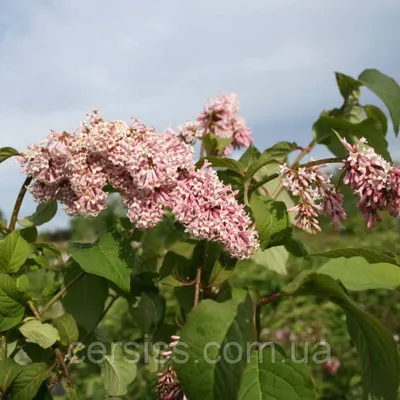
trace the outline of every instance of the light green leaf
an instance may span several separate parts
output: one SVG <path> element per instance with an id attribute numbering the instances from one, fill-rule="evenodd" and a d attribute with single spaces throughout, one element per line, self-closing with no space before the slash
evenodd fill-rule
<path id="1" fill-rule="evenodd" d="M 26 227 L 35 226 L 39 226 L 49 221 L 56 215 L 57 211 L 57 201 L 52 201 L 47 203 L 40 203 L 37 207 L 35 213 L 21 220 L 18 220 L 18 223 L 22 226 Z"/>
<path id="2" fill-rule="evenodd" d="M 20 267 L 24 264 L 30 253 L 30 246 L 28 242 L 22 238 L 20 233 L 17 231 L 15 231 L 5 237 L 5 239 L 0 243 L 0 271 L 7 273 L 14 273 L 18 271 Z"/>
<path id="3" fill-rule="evenodd" d="M 398 135 L 400 123 L 400 88 L 396 81 L 388 76 L 375 69 L 367 69 L 361 73 L 358 79 L 361 82 L 381 99 L 387 107 L 390 113 L 392 120 L 395 134 Z"/>
<path id="4" fill-rule="evenodd" d="M 384 289 L 395 290 L 400 288 L 400 267 L 389 263 L 381 263 L 371 264 L 361 257 L 354 257 L 350 258 L 339 258 L 331 260 L 319 269 L 318 273 L 328 275 L 335 279 L 338 279 L 348 290 L 355 291 L 359 291 L 371 289 Z"/>
<path id="5" fill-rule="evenodd" d="M 238 400 L 252 400 L 256 399 L 263 400 L 312 400 L 316 399 L 316 392 L 308 370 L 305 364 L 296 363 L 282 355 L 275 347 L 275 343 L 265 343 L 265 347 L 254 351 L 244 373 L 241 384 Z"/>
<path id="6" fill-rule="evenodd" d="M 4 148 L 0 148 L 0 163 L 1 163 L 11 157 L 19 155 L 18 151 L 11 147 L 2 147 Z"/>
<path id="7" fill-rule="evenodd" d="M 385 400 L 393 400 L 397 398 L 397 390 L 399 385 L 400 363 L 396 344 L 391 333 L 374 317 L 362 310 L 345 292 L 342 286 L 330 276 L 305 270 L 281 291 L 283 295 L 316 295 L 331 301 L 342 307 L 346 314 L 348 331 L 357 349 L 363 378 L 363 383 L 366 393 L 379 397 Z"/>
<path id="8" fill-rule="evenodd" d="M 43 348 L 46 349 L 52 346 L 56 341 L 60 339 L 59 333 L 55 327 L 47 323 L 42 323 L 35 319 L 34 320 L 30 320 L 24 323 L 19 329 L 23 336 L 32 342 L 37 344 Z"/>
<path id="9" fill-rule="evenodd" d="M 110 351 L 105 356 L 105 360 L 100 366 L 105 388 L 109 396 L 123 396 L 127 394 L 129 385 L 136 379 L 137 367 L 133 360 L 129 360 L 124 354 L 120 343 L 111 343 L 111 349 L 114 351 Z"/>
<path id="10" fill-rule="evenodd" d="M 312 253 L 308 256 L 324 257 L 329 258 L 338 258 L 343 257 L 347 258 L 358 257 L 363 257 L 367 262 L 371 264 L 378 263 L 385 263 L 398 264 L 395 257 L 369 249 L 363 248 L 339 248 L 324 252 Z"/>
<path id="11" fill-rule="evenodd" d="M 131 275 L 133 267 L 133 261 L 134 257 L 132 249 L 129 242 L 116 232 L 108 232 L 101 235 L 99 239 L 94 244 L 78 243 L 70 243 L 69 248 L 72 257 L 81 267 L 85 271 L 105 278 L 116 284 L 119 288 L 126 292 L 129 292 Z"/>
<path id="12" fill-rule="evenodd" d="M 79 336 L 79 332 L 78 327 L 75 320 L 71 314 L 66 313 L 54 320 L 53 322 L 58 331 L 60 339 L 61 344 L 67 346 L 74 342 L 78 340 Z"/>
<path id="13" fill-rule="evenodd" d="M 261 249 L 265 249 L 269 247 L 280 245 L 291 235 L 292 230 L 285 204 L 282 202 L 275 201 L 270 199 L 265 196 L 261 196 L 253 195 L 250 201 L 250 204 L 255 221 L 257 231 L 259 233 Z"/>
<path id="14" fill-rule="evenodd" d="M 104 278 L 90 274 L 85 274 L 69 288 L 66 294 L 62 299 L 62 303 L 66 311 L 71 314 L 79 326 L 80 326 L 88 332 L 92 332 L 99 322 L 104 310 L 105 303 L 109 294 L 107 282 Z M 75 266 L 68 269 L 65 276 L 65 284 L 67 284 L 79 274 L 82 270 L 78 268 Z"/>
<path id="15" fill-rule="evenodd" d="M 177 372 L 179 379 L 183 386 L 183 390 L 191 400 L 233 399 L 237 398 L 241 378 L 246 366 L 246 345 L 254 340 L 255 336 L 253 320 L 253 303 L 246 291 L 235 291 L 232 299 L 222 303 L 218 303 L 211 300 L 204 300 L 199 305 L 191 311 L 181 332 L 181 342 L 174 348 L 173 359 L 174 368 Z M 184 351 L 188 353 L 189 359 L 185 361 Z M 226 344 L 235 342 L 234 346 Z M 239 347 L 244 351 L 242 355 Z M 222 358 L 222 351 L 226 356 Z"/>
<path id="16" fill-rule="evenodd" d="M 22 372 L 17 376 L 12 385 L 11 389 L 12 395 L 13 393 L 12 400 L 22 400 L 33 399 L 39 390 L 42 383 L 51 376 L 50 369 L 47 364 L 43 363 L 35 363 L 24 367 Z"/>

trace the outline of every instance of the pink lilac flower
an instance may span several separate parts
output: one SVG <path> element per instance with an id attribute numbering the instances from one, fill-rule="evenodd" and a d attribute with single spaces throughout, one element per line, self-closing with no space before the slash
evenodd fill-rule
<path id="1" fill-rule="evenodd" d="M 159 377 L 156 388 L 156 392 L 160 400 L 188 400 L 187 396 L 182 392 L 180 384 L 177 379 L 176 373 L 171 365 L 168 365 L 166 370 L 157 374 L 158 378 Z M 170 359 L 174 348 L 180 340 L 180 337 L 176 335 L 171 336 L 172 341 L 169 345 L 169 350 L 161 353 L 165 358 L 168 362 Z"/>
<path id="2" fill-rule="evenodd" d="M 335 375 L 340 367 L 341 363 L 339 359 L 335 357 L 332 357 L 331 359 L 323 364 L 323 368 L 331 375 Z"/>
<path id="3" fill-rule="evenodd" d="M 137 228 L 145 230 L 153 228 L 162 220 L 166 212 L 172 209 L 177 219 L 183 223 L 191 234 L 200 239 L 217 240 L 236 257 L 241 258 L 250 257 L 258 246 L 258 237 L 256 232 L 250 228 L 251 220 L 235 197 L 235 192 L 221 182 L 214 171 L 204 171 L 209 164 L 197 172 L 195 168 L 193 147 L 181 140 L 174 134 L 169 132 L 162 135 L 147 127 L 134 118 L 129 126 L 122 121 L 105 122 L 96 109 L 87 115 L 87 121 L 81 123 L 79 129 L 71 133 L 61 133 L 51 132 L 46 140 L 29 148 L 19 159 L 23 172 L 35 179 L 28 188 L 37 202 L 47 202 L 56 200 L 62 203 L 66 212 L 71 215 L 95 216 L 106 208 L 107 194 L 103 191 L 104 185 L 110 185 L 121 194 L 129 218 Z M 232 113 L 237 107 L 232 103 L 224 106 Z"/>
<path id="4" fill-rule="evenodd" d="M 238 192 L 233 192 L 231 188 L 220 181 L 215 171 L 207 168 L 211 165 L 206 161 L 201 169 L 189 172 L 186 177 L 179 181 L 171 197 L 172 201 L 172 210 L 176 217 L 186 228 L 187 232 L 200 239 L 213 240 L 219 242 L 236 258 L 249 258 L 259 246 L 258 235 L 256 231 L 250 228 L 252 221 L 244 210 L 244 206 L 239 204 L 234 197 Z"/>
<path id="5" fill-rule="evenodd" d="M 321 213 L 329 217 L 332 221 L 335 228 L 340 230 L 341 226 L 341 221 L 347 218 L 346 212 L 343 207 L 343 196 L 337 192 L 328 175 L 320 170 L 326 165 L 319 165 L 294 169 L 289 168 L 285 163 L 280 168 L 280 174 L 282 177 L 282 185 L 295 196 L 299 196 L 300 200 L 298 204 L 288 210 L 290 212 L 297 212 L 295 217 L 298 227 L 307 229 L 313 233 L 321 230 L 318 219 L 318 214 Z"/>
<path id="6" fill-rule="evenodd" d="M 349 152 L 349 156 L 344 161 L 343 169 L 344 173 L 343 182 L 351 187 L 353 193 L 359 197 L 358 207 L 367 226 L 368 230 L 372 229 L 376 222 L 382 220 L 378 212 L 387 209 L 392 217 L 398 217 L 400 200 L 399 177 L 400 169 L 385 160 L 375 152 L 373 148 L 366 146 L 367 142 L 365 138 L 361 138 L 355 145 L 351 145 L 343 138 L 342 143 Z"/>

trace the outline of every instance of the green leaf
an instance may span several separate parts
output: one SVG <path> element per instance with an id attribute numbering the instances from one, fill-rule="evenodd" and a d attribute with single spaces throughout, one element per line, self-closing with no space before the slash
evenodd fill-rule
<path id="1" fill-rule="evenodd" d="M 388 129 L 388 125 L 387 118 L 383 111 L 379 108 L 373 105 L 365 105 L 364 104 L 363 109 L 368 118 L 373 118 L 381 123 L 383 134 L 386 135 Z"/>
<path id="2" fill-rule="evenodd" d="M 66 294 L 62 299 L 62 303 L 66 311 L 71 314 L 79 326 L 80 326 L 88 332 L 92 332 L 100 321 L 109 292 L 107 282 L 105 279 L 95 275 L 90 274 L 86 274 L 69 288 Z M 65 280 L 65 284 L 67 284 L 77 276 L 82 271 L 75 266 L 66 271 Z"/>
<path id="3" fill-rule="evenodd" d="M 21 292 L 28 292 L 30 289 L 30 282 L 27 276 L 28 275 L 20 275 L 20 276 L 16 278 L 16 283 L 17 289 Z"/>
<path id="4" fill-rule="evenodd" d="M 128 241 L 116 232 L 108 232 L 101 235 L 99 239 L 94 244 L 78 243 L 70 243 L 69 248 L 72 257 L 81 267 L 85 271 L 105 278 L 116 284 L 119 288 L 128 293 L 130 289 L 130 279 L 133 266 L 133 261 L 134 257 L 131 245 Z"/>
<path id="5" fill-rule="evenodd" d="M 265 343 L 265 347 L 253 352 L 242 378 L 238 400 L 252 400 L 256 399 L 263 400 L 313 400 L 317 398 L 315 389 L 306 365 L 302 364 L 296 363 L 282 355 L 275 347 L 275 343 Z"/>
<path id="6" fill-rule="evenodd" d="M 40 203 L 37 207 L 35 213 L 23 219 L 18 221 L 19 225 L 26 227 L 35 226 L 39 226 L 49 221 L 56 215 L 57 211 L 57 201 L 53 201 L 46 203 Z"/>
<path id="7" fill-rule="evenodd" d="M 4 148 L 0 148 L 0 163 L 1 163 L 11 157 L 19 155 L 19 152 L 13 148 L 11 147 L 2 147 Z"/>
<path id="8" fill-rule="evenodd" d="M 227 158 L 222 158 L 214 156 L 208 156 L 204 159 L 200 159 L 198 163 L 200 167 L 201 166 L 203 165 L 205 159 L 206 159 L 211 163 L 213 167 L 223 168 L 231 170 L 236 172 L 243 176 L 245 171 L 244 172 L 244 168 L 239 161 L 233 159 Z"/>
<path id="9" fill-rule="evenodd" d="M 23 366 L 17 364 L 14 360 L 10 359 L 5 359 L 7 360 L 0 361 L 0 394 L 2 391 L 3 395 L 11 385 L 14 380 L 23 370 Z"/>
<path id="10" fill-rule="evenodd" d="M 23 304 L 25 299 L 24 293 L 18 290 L 16 282 L 8 275 L 0 273 L 0 313 L 7 317 L 17 317 L 24 313 L 25 308 Z"/>
<path id="11" fill-rule="evenodd" d="M 349 100 L 358 100 L 360 96 L 360 86 L 362 86 L 361 82 L 360 82 L 353 78 L 347 75 L 337 72 L 335 74 L 337 82 L 340 92 L 345 100 L 351 99 Z"/>
<path id="12" fill-rule="evenodd" d="M 292 230 L 285 204 L 282 202 L 275 201 L 264 196 L 253 195 L 250 200 L 250 204 L 255 221 L 257 231 L 259 233 L 261 249 L 265 249 L 269 247 L 280 245 L 291 235 Z"/>
<path id="13" fill-rule="evenodd" d="M 32 342 L 37 344 L 43 348 L 46 349 L 52 346 L 56 341 L 60 339 L 59 333 L 55 327 L 47 323 L 42 323 L 35 319 L 25 322 L 19 329 L 23 336 Z"/>
<path id="14" fill-rule="evenodd" d="M 12 400 L 22 400 L 33 399 L 37 393 L 42 383 L 51 376 L 50 369 L 47 364 L 43 363 L 35 363 L 24 367 L 22 372 L 17 376 L 13 383 L 11 388 L 12 396 Z"/>
<path id="15" fill-rule="evenodd" d="M 131 314 L 134 319 L 135 323 L 139 326 L 143 334 L 150 334 L 154 332 L 158 325 L 161 321 L 164 315 L 165 309 L 165 301 L 160 295 L 150 292 L 148 293 L 143 293 L 137 306 L 131 309 Z"/>
<path id="16" fill-rule="evenodd" d="M 67 313 L 52 321 L 53 322 L 58 331 L 60 338 L 61 345 L 68 346 L 78 340 L 79 332 L 77 324 L 75 320 L 71 314 Z"/>
<path id="17" fill-rule="evenodd" d="M 336 132 L 343 138 L 347 139 L 349 141 L 353 143 L 352 136 L 359 138 L 364 137 L 368 140 L 368 145 L 374 148 L 377 153 L 383 156 L 386 160 L 391 161 L 391 158 L 388 149 L 388 143 L 385 137 L 381 123 L 374 118 L 368 118 L 358 123 L 353 123 L 341 116 L 337 117 L 327 115 L 323 115 L 314 123 L 313 127 L 314 137 L 319 143 L 324 144 L 328 147 L 330 151 L 338 157 L 347 157 L 347 151 L 341 142 L 340 142 L 335 133 Z"/>
<path id="18" fill-rule="evenodd" d="M 342 286 L 330 276 L 305 270 L 292 282 L 282 290 L 283 295 L 316 295 L 331 301 L 342 307 L 346 314 L 347 326 L 351 337 L 358 351 L 358 356 L 362 370 L 363 384 L 367 393 L 388 400 L 396 400 L 399 383 L 400 366 L 396 343 L 391 333 L 374 317 L 362 310 L 345 292 Z"/>
<path id="19" fill-rule="evenodd" d="M 221 155 L 223 154 L 223 150 L 230 145 L 233 139 L 231 138 L 222 138 L 218 137 L 211 133 L 206 136 L 203 140 L 207 156 L 208 155 L 215 155 L 213 154 Z"/>
<path id="20" fill-rule="evenodd" d="M 394 131 L 397 137 L 399 132 L 400 120 L 400 88 L 394 79 L 386 75 L 375 69 L 367 69 L 361 73 L 358 79 L 362 83 L 379 97 L 387 107 L 390 113 L 392 119 Z"/>
<path id="21" fill-rule="evenodd" d="M 287 158 L 288 154 L 297 149 L 298 147 L 297 143 L 293 142 L 281 141 L 272 146 L 264 151 L 261 156 L 263 158 L 267 157 L 270 158 L 275 158 L 279 159 L 284 158 L 282 159 Z"/>
<path id="22" fill-rule="evenodd" d="M 23 319 L 24 315 L 24 309 L 20 314 L 14 317 L 7 317 L 0 313 L 0 332 L 5 332 L 19 324 L 22 319 Z"/>
<path id="23" fill-rule="evenodd" d="M 33 227 L 29 227 L 19 230 L 19 232 L 22 238 L 28 242 L 33 244 L 36 240 L 38 236 L 38 232 L 36 228 L 37 227 L 31 226 Z"/>
<path id="24" fill-rule="evenodd" d="M 367 262 L 371 264 L 378 263 L 383 263 L 398 264 L 395 257 L 369 249 L 363 248 L 339 248 L 324 252 L 312 253 L 308 256 L 324 257 L 329 258 L 337 258 L 346 257 L 344 258 L 360 257 L 364 258 Z"/>
<path id="25" fill-rule="evenodd" d="M 235 291 L 232 299 L 222 303 L 218 303 L 211 300 L 204 300 L 199 305 L 191 311 L 181 332 L 181 340 L 175 348 L 172 359 L 175 370 L 186 394 L 191 400 L 216 399 L 236 399 L 239 389 L 240 381 L 246 365 L 246 347 L 255 337 L 253 318 L 253 303 L 246 291 Z M 187 352 L 189 359 L 182 355 L 183 351 Z M 235 346 L 227 344 L 235 341 Z M 222 352 L 226 353 L 226 357 L 222 357 Z M 242 355 L 239 347 L 243 350 Z M 220 359 L 216 358 L 221 355 Z"/>
<path id="26" fill-rule="evenodd" d="M 5 237 L 5 239 L 0 243 L 0 271 L 8 273 L 14 273 L 18 271 L 20 267 L 24 264 L 28 257 L 30 253 L 30 245 L 26 240 L 22 238 L 20 233 L 17 231 L 15 231 Z"/>
<path id="27" fill-rule="evenodd" d="M 262 156 L 250 165 L 247 170 L 244 179 L 246 181 L 252 178 L 259 169 L 267 165 L 272 164 L 276 164 L 280 165 L 281 163 L 277 160 L 268 156 L 266 156 L 262 155 Z"/>
<path id="28" fill-rule="evenodd" d="M 127 394 L 129 385 L 135 380 L 137 371 L 136 365 L 133 361 L 126 358 L 121 347 L 121 343 L 111 343 L 111 350 L 105 356 L 105 361 L 100 364 L 103 379 L 105 388 L 109 396 L 123 396 Z"/>
<path id="29" fill-rule="evenodd" d="M 242 155 L 239 160 L 239 162 L 244 166 L 242 167 L 246 168 L 260 157 L 261 154 L 259 150 L 252 144 L 251 144 Z"/>
<path id="30" fill-rule="evenodd" d="M 349 291 L 358 291 L 372 289 L 384 289 L 395 290 L 400 288 L 400 267 L 389 263 L 379 263 L 371 264 L 361 257 L 354 257 L 350 258 L 339 258 L 331 260 L 320 268 L 318 272 L 322 274 L 328 275 L 335 279 L 338 279 Z"/>

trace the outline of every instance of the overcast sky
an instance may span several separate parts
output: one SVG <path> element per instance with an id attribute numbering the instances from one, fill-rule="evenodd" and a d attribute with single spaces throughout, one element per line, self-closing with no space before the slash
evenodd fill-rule
<path id="1" fill-rule="evenodd" d="M 256 146 L 263 149 L 279 140 L 297 141 L 301 146 L 309 142 L 312 124 L 322 110 L 340 105 L 341 99 L 336 86 L 333 72 L 338 71 L 357 77 L 365 68 L 376 68 L 400 81 L 400 47 L 398 31 L 400 16 L 400 0 L 158 0 L 0 0 L 0 146 L 12 146 L 20 150 L 45 137 L 50 129 L 73 129 L 90 109 L 97 106 L 105 119 L 126 119 L 136 116 L 144 123 L 161 130 L 193 118 L 201 109 L 206 99 L 222 93 L 237 92 L 241 103 L 241 113 L 252 127 Z M 0 166 L 1 196 L 0 207 L 8 215 L 23 179 L 14 161 L 7 161 Z M 60 211 L 52 226 L 66 226 L 67 218 Z M 26 215 L 34 210 L 35 204 L 28 198 L 21 213 Z M 400 146 L 390 133 L 391 149 L 400 155 Z M 381 105 L 372 94 L 363 93 L 365 103 L 371 102 Z"/>

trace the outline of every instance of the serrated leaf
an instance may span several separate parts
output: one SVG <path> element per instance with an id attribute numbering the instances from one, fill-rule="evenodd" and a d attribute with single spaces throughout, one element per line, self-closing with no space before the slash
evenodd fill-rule
<path id="1" fill-rule="evenodd" d="M 104 307 L 109 294 L 107 282 L 104 278 L 90 274 L 85 274 L 69 288 L 66 294 L 62 299 L 62 303 L 66 311 L 72 315 L 79 326 L 80 326 L 88 332 L 92 332 L 98 324 L 103 313 Z M 75 263 L 75 267 L 71 267 L 66 271 L 65 280 L 66 285 L 79 274 L 83 271 L 79 268 L 77 268 Z"/>
<path id="2" fill-rule="evenodd" d="M 35 213 L 30 216 L 18 221 L 19 225 L 26 227 L 43 225 L 44 223 L 48 222 L 56 215 L 57 211 L 57 201 L 53 201 L 46 203 L 40 203 L 37 207 Z"/>
<path id="3" fill-rule="evenodd" d="M 69 243 L 69 251 L 72 257 L 81 267 L 86 272 L 91 273 L 105 278 L 116 284 L 119 288 L 128 293 L 130 289 L 130 279 L 133 268 L 133 263 L 134 257 L 132 249 L 129 242 L 116 232 L 108 232 L 101 235 L 97 241 L 93 244 L 79 243 Z"/>
<path id="4" fill-rule="evenodd" d="M 22 400 L 33 399 L 39 390 L 43 382 L 51 376 L 50 369 L 47 364 L 43 363 L 35 363 L 24 367 L 23 370 L 17 377 L 14 381 L 11 387 L 11 391 L 13 395 L 12 400 Z"/>
<path id="5" fill-rule="evenodd" d="M 31 320 L 24 323 L 19 329 L 23 336 L 32 342 L 37 344 L 43 348 L 46 349 L 50 347 L 58 340 L 60 340 L 59 333 L 55 327 L 47 323 L 42 323 L 37 320 Z"/>
<path id="6" fill-rule="evenodd" d="M 291 235 L 292 228 L 289 219 L 285 204 L 282 202 L 275 201 L 264 196 L 252 195 L 250 202 L 250 206 L 255 220 L 256 228 L 259 234 L 260 240 L 260 245 L 261 249 L 265 249 L 269 247 L 280 245 Z"/>
<path id="7" fill-rule="evenodd" d="M 357 349 L 363 378 L 363 383 L 366 393 L 388 400 L 393 400 L 397 398 L 397 390 L 399 385 L 400 363 L 397 347 L 392 334 L 376 318 L 362 310 L 345 292 L 342 285 L 329 276 L 309 271 L 304 271 L 282 290 L 283 295 L 315 295 L 331 301 L 342 307 L 346 314 L 347 327 L 351 337 Z"/>
<path id="8" fill-rule="evenodd" d="M 79 332 L 77 324 L 75 320 L 71 314 L 67 313 L 52 321 L 53 322 L 58 331 L 60 339 L 61 345 L 68 346 L 72 343 L 78 340 L 79 336 Z"/>
<path id="9" fill-rule="evenodd" d="M 312 400 L 316 399 L 316 392 L 308 370 L 306 364 L 300 364 L 289 359 L 282 355 L 275 347 L 275 343 L 266 343 L 264 349 L 257 349 L 253 353 L 244 373 L 241 384 L 238 400 L 252 400 L 256 399 L 263 400 Z"/>
<path id="10" fill-rule="evenodd" d="M 389 263 L 379 263 L 371 264 L 361 257 L 353 257 L 351 258 L 339 258 L 331 260 L 319 269 L 318 273 L 328 275 L 335 279 L 338 279 L 345 286 L 347 290 L 354 291 L 359 291 L 371 289 L 384 289 L 395 290 L 400 288 L 400 267 Z"/>
<path id="11" fill-rule="evenodd" d="M 254 340 L 255 336 L 253 320 L 253 304 L 249 295 L 244 291 L 235 291 L 232 299 L 222 303 L 218 303 L 211 300 L 204 300 L 199 305 L 191 311 L 181 332 L 181 340 L 175 348 L 172 359 L 184 392 L 190 400 L 217 399 L 232 399 L 237 398 L 241 377 L 246 366 L 246 351 L 240 356 L 238 348 L 246 349 L 246 345 Z M 236 346 L 231 346 L 225 350 L 227 357 L 217 358 L 221 353 L 226 345 L 234 341 Z M 188 353 L 189 359 L 184 362 L 185 356 L 182 355 L 183 350 Z M 235 364 L 228 361 L 236 358 Z M 204 357 L 204 348 L 208 349 Z"/>
<path id="12" fill-rule="evenodd" d="M 28 242 L 24 239 L 18 231 L 15 231 L 5 237 L 5 239 L 0 243 L 0 271 L 7 273 L 14 273 L 18 271 L 20 267 L 24 264 L 28 257 L 30 253 L 30 246 Z"/>
<path id="13" fill-rule="evenodd" d="M 400 120 L 400 88 L 394 79 L 386 75 L 375 69 L 367 69 L 361 73 L 358 79 L 362 83 L 379 97 L 387 107 L 390 113 L 392 119 L 394 131 L 397 137 L 399 132 Z"/>
<path id="14" fill-rule="evenodd" d="M 100 364 L 100 366 L 105 388 L 109 396 L 123 396 L 127 394 L 129 385 L 135 380 L 137 371 L 136 365 L 133 361 L 126 358 L 124 354 L 120 343 L 111 343 L 111 348 L 113 351 L 108 352 L 105 356 L 104 362 Z"/>
<path id="15" fill-rule="evenodd" d="M 395 257 L 369 249 L 363 248 L 339 248 L 324 252 L 312 253 L 308 255 L 312 257 L 314 256 L 318 257 L 335 258 L 346 257 L 344 258 L 360 257 L 364 258 L 367 262 L 371 264 L 378 263 L 383 263 L 398 264 Z"/>
<path id="16" fill-rule="evenodd" d="M 0 362 L 0 394 L 2 391 L 3 395 L 11 385 L 14 380 L 23 370 L 23 366 L 18 364 L 12 359 L 7 359 Z"/>
<path id="17" fill-rule="evenodd" d="M 0 148 L 0 163 L 1 163 L 11 157 L 19 155 L 19 152 L 15 149 L 11 147 L 2 147 L 4 148 Z"/>

